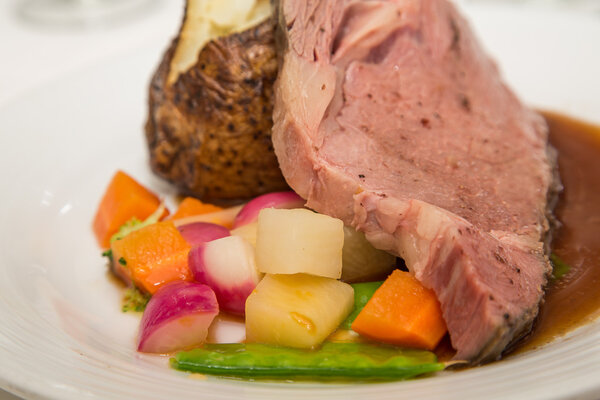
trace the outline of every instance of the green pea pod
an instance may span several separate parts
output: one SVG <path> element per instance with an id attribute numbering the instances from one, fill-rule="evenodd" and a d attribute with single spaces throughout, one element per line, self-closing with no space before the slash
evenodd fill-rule
<path id="1" fill-rule="evenodd" d="M 334 343 L 326 342 L 319 350 L 307 350 L 253 343 L 247 344 L 238 343 L 226 344 L 206 344 L 201 348 L 178 353 L 170 361 L 173 368 L 186 371 L 206 374 L 250 378 L 309 379 L 342 379 L 346 378 L 372 380 L 408 379 L 422 374 L 438 371 L 444 369 L 444 364 L 438 362 L 435 353 L 421 350 L 403 349 L 386 345 L 358 343 Z"/>
<path id="2" fill-rule="evenodd" d="M 343 329 L 350 329 L 353 322 L 373 295 L 378 288 L 382 285 L 383 281 L 377 281 L 375 282 L 369 282 L 352 284 L 354 291 L 354 309 L 340 326 Z"/>

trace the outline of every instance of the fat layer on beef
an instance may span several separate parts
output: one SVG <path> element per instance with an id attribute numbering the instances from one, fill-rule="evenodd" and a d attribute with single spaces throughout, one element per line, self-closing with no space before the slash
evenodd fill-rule
<path id="1" fill-rule="evenodd" d="M 477 364 L 498 358 L 507 345 L 527 332 L 536 316 L 550 268 L 544 243 L 550 228 L 547 216 L 548 196 L 558 187 L 553 170 L 551 151 L 547 143 L 547 127 L 540 116 L 524 106 L 504 84 L 494 63 L 483 51 L 467 23 L 452 4 L 445 0 L 278 0 L 280 66 L 275 88 L 273 143 L 280 166 L 289 185 L 308 201 L 307 206 L 338 218 L 364 232 L 373 245 L 403 257 L 409 269 L 426 286 L 436 291 L 457 357 Z"/>

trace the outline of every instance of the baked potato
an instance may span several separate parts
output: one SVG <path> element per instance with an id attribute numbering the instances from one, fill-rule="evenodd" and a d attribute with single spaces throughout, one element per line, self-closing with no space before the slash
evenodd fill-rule
<path id="1" fill-rule="evenodd" d="M 274 40 L 275 24 L 271 17 L 271 6 L 268 0 L 187 0 L 184 18 L 179 34 L 166 52 L 151 82 L 149 93 L 149 113 L 145 131 L 152 170 L 178 187 L 183 194 L 220 204 L 234 203 L 266 192 L 283 190 L 288 187 L 280 171 L 271 141 L 273 84 L 277 74 L 277 63 Z"/>

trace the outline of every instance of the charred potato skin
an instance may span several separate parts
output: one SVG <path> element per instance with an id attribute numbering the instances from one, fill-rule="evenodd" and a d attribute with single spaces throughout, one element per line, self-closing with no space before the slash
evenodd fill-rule
<path id="1" fill-rule="evenodd" d="M 273 101 L 273 86 L 277 73 L 277 62 L 274 40 L 275 21 L 267 20 L 253 28 L 208 42 L 200 52 L 196 64 L 178 77 L 173 85 L 167 85 L 169 69 L 178 40 L 173 41 L 152 79 L 149 94 L 149 115 L 145 128 L 151 167 L 155 173 L 176 185 L 183 194 L 222 204 L 232 203 L 265 193 L 289 188 L 280 171 L 271 140 Z"/>

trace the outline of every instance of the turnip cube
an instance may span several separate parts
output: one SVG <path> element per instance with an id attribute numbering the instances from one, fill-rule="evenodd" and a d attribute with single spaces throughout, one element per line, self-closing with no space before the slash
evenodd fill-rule
<path id="1" fill-rule="evenodd" d="M 160 288 L 153 296 L 148 303 L 141 320 L 138 342 L 138 351 L 153 353 L 166 353 L 178 350 L 190 348 L 199 345 L 204 342 L 207 336 L 208 329 L 219 310 L 216 296 L 211 288 L 202 284 L 181 281 L 168 284 Z"/>
<path id="2" fill-rule="evenodd" d="M 259 212 L 256 251 L 257 267 L 261 272 L 275 274 L 289 274 L 304 273 L 337 279 L 341 277 L 342 265 L 342 249 L 344 241 L 343 224 L 341 220 L 305 209 L 264 209 Z"/>
<path id="3" fill-rule="evenodd" d="M 304 274 L 292 275 L 266 275 L 246 301 L 246 335 L 247 341 L 264 343 L 301 348 L 314 348 L 324 341 L 339 325 L 352 310 L 354 303 L 354 296 L 353 289 L 350 285 L 334 279 Z"/>

